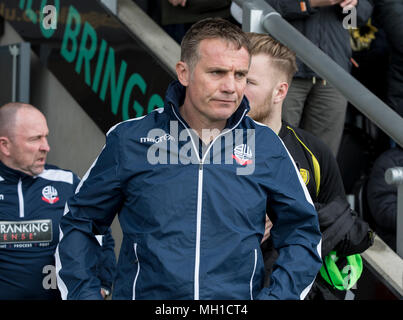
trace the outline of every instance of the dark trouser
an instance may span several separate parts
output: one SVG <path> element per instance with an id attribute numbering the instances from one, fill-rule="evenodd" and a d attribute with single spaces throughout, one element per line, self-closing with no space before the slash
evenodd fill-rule
<path id="1" fill-rule="evenodd" d="M 290 87 L 283 106 L 283 119 L 292 125 L 303 129 L 311 133 L 321 139 L 332 151 L 336 157 L 341 140 L 344 126 L 347 101 L 341 93 L 334 87 L 320 79 L 316 79 L 316 82 L 311 79 L 294 78 Z"/>

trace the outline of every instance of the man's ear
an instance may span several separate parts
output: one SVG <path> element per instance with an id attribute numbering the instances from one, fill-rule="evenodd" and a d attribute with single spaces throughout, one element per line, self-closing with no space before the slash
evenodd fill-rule
<path id="1" fill-rule="evenodd" d="M 285 98 L 287 94 L 289 86 L 287 82 L 279 82 L 276 86 L 274 91 L 273 102 L 276 103 L 281 103 Z"/>
<path id="2" fill-rule="evenodd" d="M 179 82 L 184 86 L 188 86 L 190 78 L 190 69 L 187 63 L 182 61 L 179 61 L 176 65 L 176 71 Z"/>
<path id="3" fill-rule="evenodd" d="M 6 156 L 9 156 L 10 154 L 10 142 L 9 138 L 8 138 L 4 136 L 0 136 L 0 153 Z"/>

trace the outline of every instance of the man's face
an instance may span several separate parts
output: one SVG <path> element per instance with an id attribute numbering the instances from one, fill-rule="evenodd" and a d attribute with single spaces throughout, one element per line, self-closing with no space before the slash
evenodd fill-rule
<path id="1" fill-rule="evenodd" d="M 182 83 L 187 87 L 186 92 L 185 105 L 202 124 L 210 125 L 216 122 L 222 122 L 227 120 L 237 109 L 243 97 L 246 84 L 246 77 L 249 67 L 250 56 L 247 50 L 243 47 L 238 50 L 231 44 L 225 41 L 218 39 L 205 39 L 200 42 L 199 47 L 199 58 L 193 69 L 188 71 L 186 79 L 186 83 Z"/>
<path id="2" fill-rule="evenodd" d="M 47 138 L 49 132 L 45 118 L 39 111 L 23 108 L 18 111 L 16 118 L 15 128 L 10 138 L 10 144 L 9 148 L 11 165 L 12 168 L 23 172 L 29 175 L 34 176 L 39 174 L 43 171 L 47 155 L 50 149 Z"/>
<path id="3" fill-rule="evenodd" d="M 247 85 L 245 90 L 245 94 L 249 101 L 251 109 L 248 114 L 251 117 L 255 120 L 261 122 L 268 118 L 272 109 L 273 103 L 272 99 L 275 86 L 277 82 L 276 77 L 277 73 L 271 65 L 269 56 L 264 54 L 260 54 L 252 56 L 250 69 L 247 78 Z"/>

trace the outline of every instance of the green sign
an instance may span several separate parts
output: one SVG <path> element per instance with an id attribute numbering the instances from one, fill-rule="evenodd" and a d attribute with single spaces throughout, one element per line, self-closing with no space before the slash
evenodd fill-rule
<path id="1" fill-rule="evenodd" d="M 138 39 L 97 1 L 69 0 L 17 0 L 0 0 L 0 13 L 32 47 L 46 65 L 104 132 L 116 123 L 130 118 L 142 116 L 163 105 L 163 99 L 167 85 L 175 78 L 153 55 L 142 42 Z"/>

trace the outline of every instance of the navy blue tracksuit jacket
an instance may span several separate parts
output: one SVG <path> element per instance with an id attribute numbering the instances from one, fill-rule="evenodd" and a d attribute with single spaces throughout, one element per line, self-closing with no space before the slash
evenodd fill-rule
<path id="1" fill-rule="evenodd" d="M 227 122 L 227 126 L 209 146 L 205 146 L 188 126 L 179 113 L 185 94 L 185 88 L 175 81 L 168 89 L 164 108 L 152 112 L 146 116 L 122 122 L 108 132 L 105 146 L 79 185 L 78 193 L 68 201 L 68 211 L 61 221 L 62 238 L 58 250 L 59 287 L 65 299 L 99 299 L 93 267 L 95 262 L 91 257 L 95 243 L 93 234 L 104 234 L 117 212 L 123 232 L 123 241 L 119 257 L 113 299 L 302 299 L 308 291 L 321 265 L 320 248 L 321 237 L 317 215 L 307 190 L 291 158 L 279 137 L 269 128 L 255 122 L 245 114 L 250 109 L 246 98 Z M 266 210 L 275 224 L 271 232 L 275 246 L 280 252 L 271 277 L 271 286 L 263 289 L 264 267 L 260 245 L 264 230 Z"/>
<path id="2" fill-rule="evenodd" d="M 63 170 L 51 165 L 46 165 L 44 171 L 37 176 L 33 177 L 17 170 L 11 169 L 0 162 L 0 300 L 5 299 L 60 299 L 60 293 L 56 286 L 55 260 L 54 255 L 59 238 L 59 223 L 64 211 L 66 200 L 73 195 L 80 179 L 71 171 Z M 109 230 L 107 234 L 102 240 L 104 249 L 96 251 L 100 262 L 96 268 L 97 278 L 106 289 L 111 288 L 115 271 L 114 241 Z"/>

